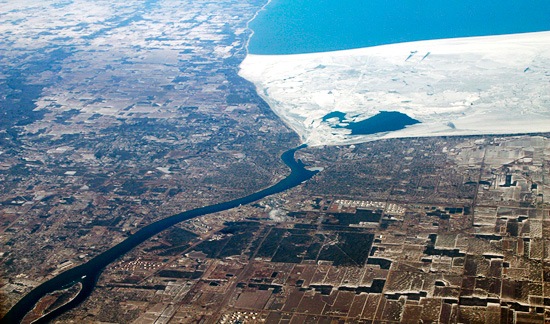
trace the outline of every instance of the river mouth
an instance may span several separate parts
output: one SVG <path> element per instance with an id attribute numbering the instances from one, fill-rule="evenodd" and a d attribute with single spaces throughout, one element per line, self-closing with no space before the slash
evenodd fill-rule
<path id="1" fill-rule="evenodd" d="M 178 223 L 201 216 L 223 211 L 254 202 L 268 196 L 282 192 L 299 185 L 313 177 L 320 170 L 309 170 L 301 160 L 295 160 L 294 156 L 295 152 L 306 147 L 306 145 L 302 145 L 284 152 L 281 156 L 281 160 L 291 169 L 289 175 L 273 185 L 250 195 L 232 200 L 182 212 L 147 225 L 125 240 L 83 264 L 68 270 L 43 283 L 24 296 L 18 303 L 13 306 L 0 322 L 8 324 L 15 323 L 20 323 L 42 298 L 48 294 L 64 289 L 70 285 L 81 283 L 83 288 L 71 301 L 35 321 L 34 323 L 46 323 L 77 306 L 89 297 L 93 291 L 97 280 L 105 267 L 148 239 L 170 227 Z"/>

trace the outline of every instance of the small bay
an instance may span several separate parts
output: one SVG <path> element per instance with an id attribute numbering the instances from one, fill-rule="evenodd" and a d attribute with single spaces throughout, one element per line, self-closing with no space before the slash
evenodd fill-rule
<path id="1" fill-rule="evenodd" d="M 483 36 L 545 31 L 550 30 L 550 0 L 488 0 L 484 1 L 476 0 L 346 0 L 272 0 L 249 25 L 254 32 L 249 44 L 249 53 L 271 55 L 308 53 L 350 49 L 395 43 L 424 40 L 476 36 Z"/>

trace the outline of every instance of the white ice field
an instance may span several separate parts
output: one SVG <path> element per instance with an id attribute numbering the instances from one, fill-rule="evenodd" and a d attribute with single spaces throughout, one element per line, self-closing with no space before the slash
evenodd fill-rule
<path id="1" fill-rule="evenodd" d="M 510 134 L 540 132 L 550 132 L 550 32 L 446 39 L 412 42 L 341 51 L 292 55 L 248 55 L 241 65 L 240 75 L 254 83 L 259 93 L 282 119 L 300 135 L 304 143 L 312 146 L 350 144 L 385 138 L 449 135 L 498 134 Z M 331 127 L 336 121 L 323 122 L 323 117 L 334 111 L 344 112 L 349 121 L 360 121 L 376 115 L 381 111 L 398 111 L 422 122 L 397 131 L 367 135 L 351 135 L 348 129 Z"/>

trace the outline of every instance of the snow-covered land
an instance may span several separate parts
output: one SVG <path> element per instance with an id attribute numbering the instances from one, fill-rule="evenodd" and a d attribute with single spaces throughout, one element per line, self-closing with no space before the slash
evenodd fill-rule
<path id="1" fill-rule="evenodd" d="M 343 51 L 292 55 L 248 55 L 241 66 L 241 75 L 255 84 L 259 93 L 279 116 L 299 134 L 305 143 L 314 146 L 358 143 L 382 138 L 451 135 L 492 134 L 508 134 L 534 132 L 550 132 L 550 32 L 433 40 L 387 45 Z M 357 122 L 374 116 L 381 111 L 399 111 L 421 122 L 397 131 L 367 135 L 350 135 L 351 131 L 345 128 L 334 128 L 337 124 L 345 126 L 347 122 Z M 346 113 L 346 120 L 330 119 L 323 121 L 323 117 L 334 111 Z"/>

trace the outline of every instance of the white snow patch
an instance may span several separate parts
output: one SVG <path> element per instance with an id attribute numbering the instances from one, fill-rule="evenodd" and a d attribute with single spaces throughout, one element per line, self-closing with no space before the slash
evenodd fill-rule
<path id="1" fill-rule="evenodd" d="M 304 142 L 312 146 L 356 143 L 385 138 L 449 135 L 506 134 L 533 132 L 550 132 L 550 36 L 550 32 L 447 39 L 403 43 L 343 51 L 292 55 L 248 55 L 241 65 L 240 75 L 254 83 L 259 93 L 270 105 L 274 112 L 299 134 Z M 366 119 L 382 111 L 398 111 L 422 122 L 395 132 L 351 136 L 348 129 L 332 127 L 321 119 L 331 111 L 340 111 L 348 114 L 346 118 L 357 114 L 356 121 Z M 413 51 L 418 51 L 410 59 L 406 60 Z"/>

